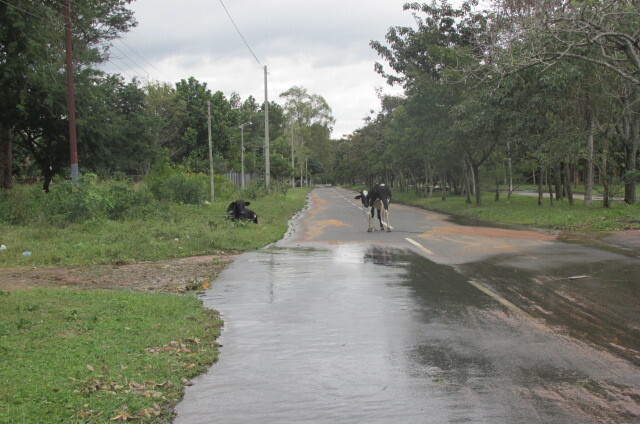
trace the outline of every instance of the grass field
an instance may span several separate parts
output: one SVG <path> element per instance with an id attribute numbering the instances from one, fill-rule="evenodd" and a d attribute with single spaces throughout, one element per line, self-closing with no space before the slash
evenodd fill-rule
<path id="1" fill-rule="evenodd" d="M 206 370 L 218 357 L 216 340 L 222 323 L 216 313 L 203 307 L 202 303 L 193 293 L 184 295 L 111 290 L 36 289 L 28 291 L 0 290 L 0 423 L 106 423 L 130 421 L 144 423 L 171 423 L 173 408 L 183 395 L 188 379 Z M 172 204 L 144 218 L 118 220 L 94 219 L 66 225 L 0 224 L 0 243 L 7 247 L 0 251 L 0 267 L 24 269 L 39 267 L 79 267 L 95 264 L 120 264 L 204 255 L 252 250 L 281 239 L 288 227 L 288 220 L 306 204 L 307 188 L 251 200 L 251 209 L 258 213 L 260 223 L 234 223 L 225 219 L 224 214 L 229 200 L 201 206 Z"/>
<path id="2" fill-rule="evenodd" d="M 491 221 L 512 224 L 526 225 L 542 228 L 591 231 L 610 231 L 630 229 L 640 229 L 640 204 L 631 205 L 621 202 L 614 202 L 610 208 L 602 208 L 602 202 L 594 201 L 591 206 L 587 206 L 580 200 L 576 200 L 574 206 L 569 206 L 567 201 L 555 201 L 552 207 L 548 198 L 544 200 L 542 205 L 537 206 L 537 197 L 532 197 L 520 195 L 512 195 L 508 203 L 506 195 L 502 195 L 499 201 L 494 201 L 493 193 L 484 193 L 481 205 L 469 204 L 465 203 L 465 198 L 450 196 L 444 201 L 437 194 L 430 199 L 416 196 L 414 192 L 402 193 L 394 190 L 393 198 L 397 201 L 430 209 L 463 216 L 470 216 Z"/>
<path id="3" fill-rule="evenodd" d="M 0 243 L 8 247 L 0 252 L 0 267 L 21 266 L 75 266 L 91 264 L 115 263 L 120 264 L 144 261 L 153 261 L 191 256 L 212 254 L 221 251 L 245 251 L 258 248 L 280 239 L 287 229 L 289 218 L 304 206 L 308 190 L 299 188 L 283 194 L 276 194 L 251 201 L 251 208 L 260 216 L 258 225 L 245 222 L 235 223 L 224 218 L 228 201 L 215 202 L 211 205 L 189 205 L 171 204 L 163 211 L 144 218 L 121 220 L 96 219 L 64 226 L 40 225 L 20 225 L 0 224 Z M 31 252 L 27 257 L 23 252 Z"/>
<path id="4" fill-rule="evenodd" d="M 204 309 L 196 297 L 161 294 L 146 294 L 111 291 L 34 290 L 28 291 L 4 292 L 0 297 L 0 355 L 3 365 L 0 369 L 0 423 L 40 423 L 109 422 L 113 419 L 137 418 L 137 422 L 169 422 L 173 406 L 182 396 L 182 389 L 186 380 L 204 371 L 218 356 L 216 340 L 221 323 L 213 311 Z"/>

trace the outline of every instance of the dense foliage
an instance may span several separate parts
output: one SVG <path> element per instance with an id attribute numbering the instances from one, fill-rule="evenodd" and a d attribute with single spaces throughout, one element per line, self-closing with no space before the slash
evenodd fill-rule
<path id="1" fill-rule="evenodd" d="M 174 85 L 162 82 L 150 82 L 145 85 L 136 80 L 126 82 L 122 76 L 105 74 L 96 67 L 109 58 L 110 42 L 136 24 L 128 5 L 132 0 L 75 0 L 71 6 L 79 165 L 81 173 L 94 173 L 103 178 L 116 175 L 145 176 L 156 166 L 164 167 L 166 163 L 192 173 L 209 172 L 208 138 L 210 113 L 214 168 L 217 173 L 239 172 L 243 165 L 246 172 L 256 176 L 264 175 L 264 107 L 251 96 L 244 100 L 234 93 L 228 99 L 221 91 L 213 91 L 193 77 L 183 79 Z M 49 0 L 19 0 L 0 4 L 0 188 L 12 188 L 14 177 L 40 180 L 48 193 L 53 177 L 67 178 L 69 171 L 68 114 L 63 13 L 60 2 Z M 296 171 L 309 174 L 309 162 L 323 166 L 311 166 L 311 171 L 317 173 L 331 165 L 331 157 L 327 153 L 330 140 L 331 110 L 321 96 L 307 94 L 305 89 L 294 87 L 304 93 L 301 104 L 308 106 L 304 113 L 313 115 L 319 107 L 324 120 L 297 121 L 296 131 L 303 136 L 295 147 L 297 160 L 292 163 L 290 146 L 293 113 L 274 102 L 269 102 L 272 176 L 277 180 L 288 180 Z M 186 184 L 184 196 L 202 198 Z M 181 191 L 178 185 L 187 183 L 173 177 L 174 191 Z M 316 144 L 325 146 L 314 150 Z M 243 124 L 243 135 L 238 127 Z"/>
<path id="2" fill-rule="evenodd" d="M 415 17 L 415 26 L 389 28 L 385 41 L 371 41 L 371 46 L 383 60 L 373 68 L 390 84 L 402 87 L 404 94 L 398 97 L 381 96 L 380 112 L 365 119 L 365 124 L 343 140 L 330 140 L 334 119 L 325 98 L 295 85 L 279 95 L 281 103 L 269 102 L 270 174 L 277 181 L 293 185 L 310 181 L 371 184 L 380 181 L 424 195 L 438 189 L 444 198 L 449 191 L 480 203 L 483 189 L 508 187 L 509 192 L 520 184 L 536 184 L 540 200 L 544 190 L 573 202 L 573 191 L 582 184 L 586 203 L 590 205 L 595 183 L 604 186 L 605 207 L 613 196 L 623 197 L 627 203 L 636 203 L 638 147 L 640 140 L 640 4 L 630 0 L 571 1 L 563 0 L 527 1 L 497 0 L 482 3 L 472 0 L 457 7 L 443 0 L 426 3 L 406 3 L 404 9 Z M 236 93 L 228 97 L 190 76 L 175 84 L 160 82 L 141 83 L 98 71 L 95 66 L 109 57 L 109 42 L 136 24 L 126 0 L 75 1 L 73 11 L 80 171 L 100 176 L 169 175 L 167 165 L 177 172 L 164 187 L 149 185 L 156 197 L 188 203 L 205 200 L 207 192 L 198 192 L 193 182 L 208 171 L 208 112 L 210 106 L 214 169 L 219 173 L 231 171 L 264 175 L 264 106 L 252 96 L 242 100 Z M 14 176 L 39 179 L 47 192 L 53 178 L 68 176 L 68 155 L 63 25 L 58 3 L 50 0 L 21 0 L 0 5 L 0 187 L 11 188 Z"/>
<path id="3" fill-rule="evenodd" d="M 605 207 L 613 195 L 623 196 L 627 203 L 635 203 L 639 173 L 636 166 L 640 141 L 640 3 L 626 0 L 578 1 L 524 1 L 498 0 L 488 3 L 488 10 L 477 10 L 478 1 L 467 2 L 457 8 L 445 1 L 434 1 L 430 4 L 408 3 L 403 7 L 415 17 L 416 27 L 390 27 L 385 42 L 372 41 L 371 45 L 385 62 L 376 64 L 376 70 L 392 85 L 401 85 L 405 95 L 397 98 L 383 98 L 381 112 L 337 147 L 335 179 L 350 183 L 386 181 L 402 188 L 411 187 L 419 193 L 444 188 L 458 194 L 475 195 L 476 204 L 481 202 L 481 188 L 488 185 L 497 190 L 502 185 L 537 184 L 540 196 L 548 189 L 557 200 L 567 196 L 572 203 L 572 187 L 584 183 L 585 203 L 590 204 L 595 181 L 604 186 Z"/>

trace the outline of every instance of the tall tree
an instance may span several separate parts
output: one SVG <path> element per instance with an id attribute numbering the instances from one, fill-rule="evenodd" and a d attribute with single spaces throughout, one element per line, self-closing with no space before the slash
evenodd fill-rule
<path id="1" fill-rule="evenodd" d="M 329 142 L 331 131 L 335 121 L 330 107 L 324 98 L 317 94 L 309 94 L 306 88 L 295 86 L 280 94 L 281 98 L 285 99 L 284 111 L 289 125 L 290 137 L 292 144 L 292 155 L 291 160 L 293 165 L 294 159 L 293 155 L 297 153 L 298 167 L 302 180 L 302 170 L 304 166 L 304 160 L 309 156 L 305 148 L 307 144 L 312 145 L 311 151 L 320 152 Z"/>
<path id="2" fill-rule="evenodd" d="M 491 16 L 491 36 L 486 38 L 492 42 L 485 45 L 481 51 L 487 65 L 506 73 L 510 73 L 539 64 L 547 67 L 558 61 L 567 60 L 579 60 L 604 69 L 640 87 L 640 4 L 635 0 L 608 0 L 586 1 L 558 0 L 494 0 Z"/>
<path id="3" fill-rule="evenodd" d="M 185 103 L 186 117 L 180 139 L 181 146 L 177 146 L 176 150 L 183 147 L 175 157 L 194 171 L 208 171 L 208 130 L 207 125 L 208 119 L 207 102 L 211 102 L 211 130 L 214 156 L 218 157 L 216 169 L 227 165 L 223 158 L 229 154 L 230 142 L 233 133 L 236 133 L 237 117 L 237 111 L 231 108 L 231 105 L 222 92 L 211 93 L 206 83 L 201 83 L 192 76 L 187 80 L 182 80 L 176 84 L 177 100 Z"/>
<path id="4" fill-rule="evenodd" d="M 55 0 L 17 0 L 10 3 L 0 3 L 0 143 L 3 151 L 10 151 L 11 134 L 35 152 L 32 156 L 38 163 L 45 177 L 45 190 L 54 172 L 59 172 L 58 163 L 68 162 L 68 149 L 62 148 L 67 131 L 57 121 L 66 122 L 66 90 L 64 75 L 64 23 L 60 2 Z M 72 6 L 74 57 L 77 74 L 82 75 L 85 71 L 108 57 L 108 42 L 135 25 L 132 12 L 125 7 L 133 0 L 76 0 Z M 11 169 L 10 155 L 1 155 L 0 160 L 3 164 L 2 169 Z M 0 175 L 0 185 L 7 187 L 7 180 Z M 91 79 L 78 78 L 78 84 Z"/>

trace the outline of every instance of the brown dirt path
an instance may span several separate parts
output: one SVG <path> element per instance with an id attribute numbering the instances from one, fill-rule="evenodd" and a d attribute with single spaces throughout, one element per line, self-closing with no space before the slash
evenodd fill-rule
<path id="1" fill-rule="evenodd" d="M 220 254 L 146 263 L 139 263 L 123 265 L 95 265 L 69 268 L 63 267 L 34 267 L 8 268 L 0 269 L 0 290 L 21 290 L 37 288 L 111 289 L 146 291 L 179 292 L 198 289 L 214 280 L 217 276 L 237 255 L 233 254 Z"/>

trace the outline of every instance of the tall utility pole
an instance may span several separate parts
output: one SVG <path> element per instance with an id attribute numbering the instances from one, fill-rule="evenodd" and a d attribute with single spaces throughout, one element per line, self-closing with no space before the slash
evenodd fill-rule
<path id="1" fill-rule="evenodd" d="M 265 144 L 264 148 L 265 160 L 265 180 L 267 191 L 269 193 L 270 181 L 270 164 L 269 141 L 269 120 L 268 113 L 269 109 L 267 89 L 267 66 L 264 66 L 264 75 L 265 97 Z"/>
<path id="2" fill-rule="evenodd" d="M 70 149 L 70 157 L 71 177 L 73 185 L 78 185 L 79 181 L 79 174 L 77 148 L 77 138 L 76 131 L 75 108 L 74 81 L 72 55 L 71 17 L 69 0 L 64 0 L 65 32 L 66 56 L 67 87 L 68 95 L 69 127 Z"/>
<path id="3" fill-rule="evenodd" d="M 238 127 L 241 129 L 241 189 L 245 189 L 244 158 L 244 143 L 243 130 L 245 125 L 250 125 L 253 123 L 251 122 L 245 122 Z"/>
<path id="4" fill-rule="evenodd" d="M 214 202 L 214 179 L 213 156 L 212 149 L 211 126 L 211 119 L 210 100 L 207 101 L 208 121 L 208 143 L 209 151 L 210 173 L 210 178 L 211 198 L 211 202 Z"/>

